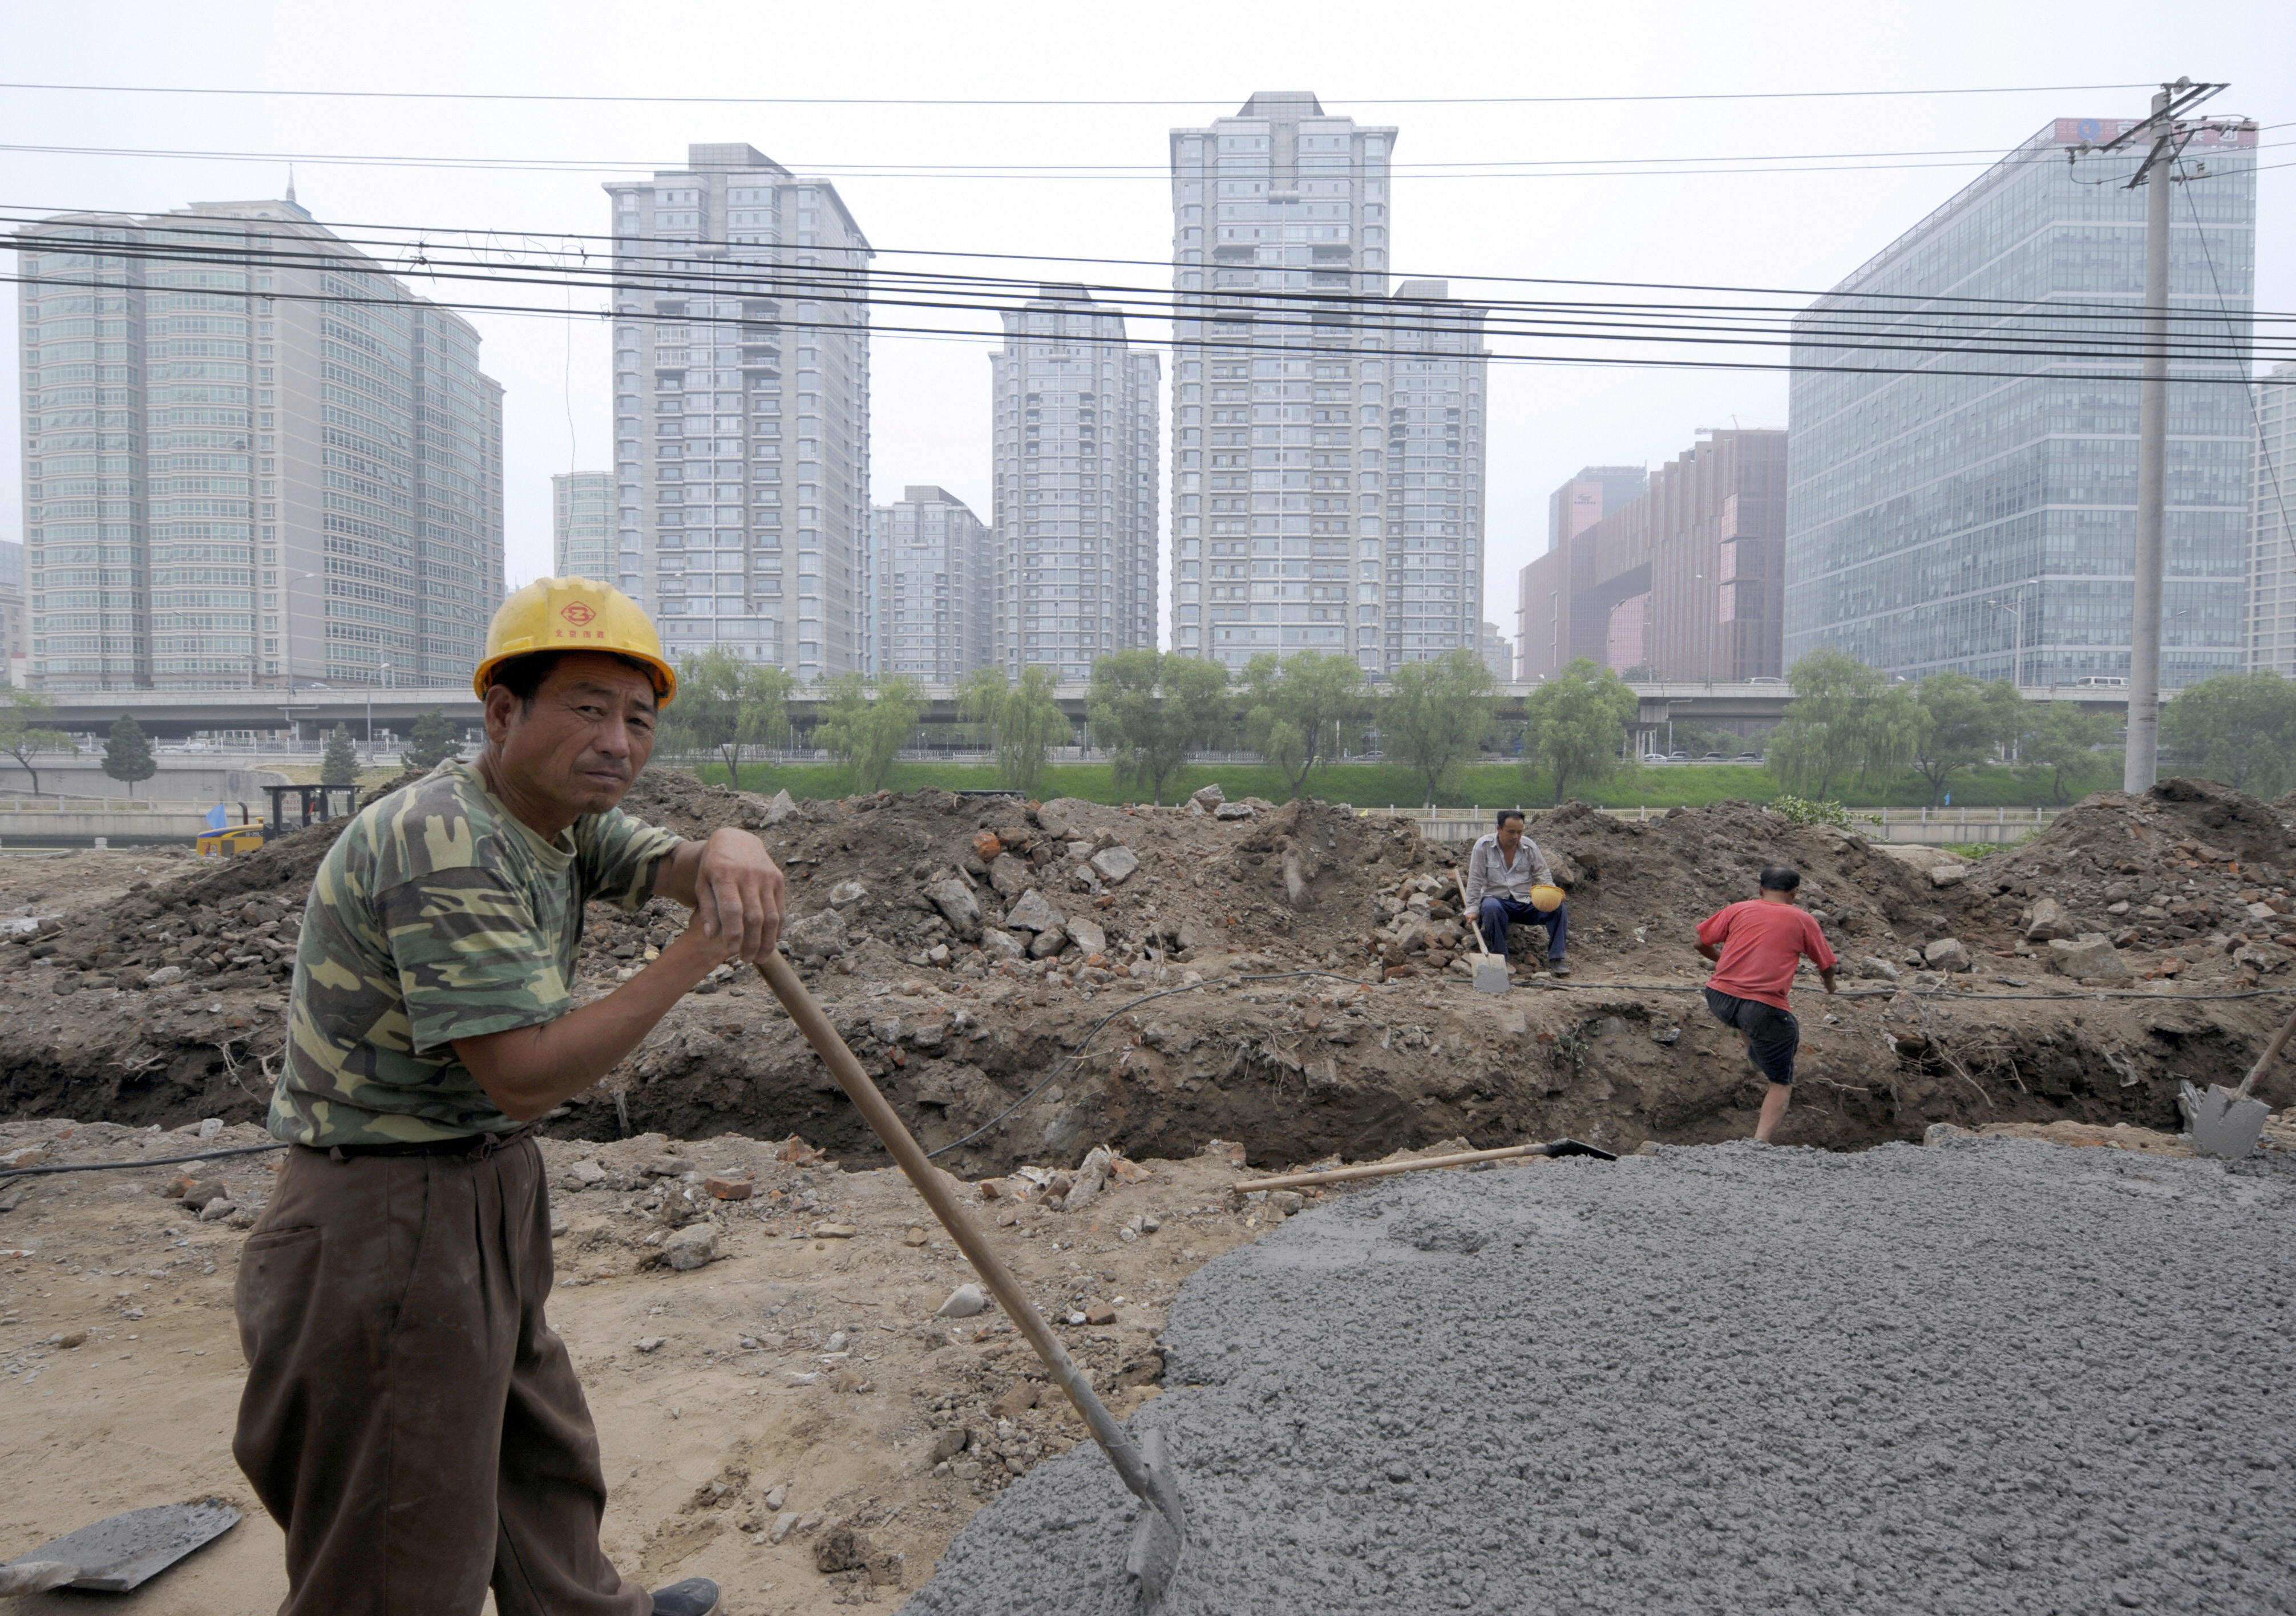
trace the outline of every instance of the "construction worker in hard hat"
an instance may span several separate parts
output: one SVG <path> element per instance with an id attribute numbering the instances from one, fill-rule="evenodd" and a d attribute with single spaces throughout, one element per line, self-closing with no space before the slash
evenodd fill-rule
<path id="1" fill-rule="evenodd" d="M 319 866 L 302 925 L 270 1129 L 294 1148 L 242 1256 L 235 1300 L 249 1374 L 233 1448 L 284 1535 L 289 1588 L 282 1616 L 421 1616 L 478 1612 L 490 1586 L 501 1616 L 701 1616 L 718 1608 L 717 1587 L 698 1578 L 652 1593 L 615 1570 L 598 1542 L 606 1492 L 597 1439 L 566 1348 L 545 1321 L 552 1259 L 548 1188 L 533 1136 L 543 1116 L 606 1076 L 691 988 L 729 961 L 763 962 L 775 947 L 783 908 L 783 877 L 755 835 L 727 828 L 695 841 L 629 818 L 617 806 L 645 765 L 676 677 L 644 611 L 611 587 L 571 577 L 542 579 L 512 594 L 494 617 L 473 685 L 484 702 L 485 746 L 370 804 L 346 824 Z M 578 1006 L 573 975 L 588 902 L 634 909 L 658 897 L 693 911 L 681 934 L 612 992 Z"/>
<path id="2" fill-rule="evenodd" d="M 1541 849 L 1525 835 L 1525 819 L 1521 811 L 1508 808 L 1498 813 L 1495 831 L 1482 835 L 1472 847 L 1464 883 L 1465 900 L 1491 954 L 1502 960 L 1506 959 L 1510 924 L 1540 925 L 1546 929 L 1547 969 L 1550 974 L 1565 978 L 1570 973 L 1566 959 L 1569 917 L 1567 902 Z"/>

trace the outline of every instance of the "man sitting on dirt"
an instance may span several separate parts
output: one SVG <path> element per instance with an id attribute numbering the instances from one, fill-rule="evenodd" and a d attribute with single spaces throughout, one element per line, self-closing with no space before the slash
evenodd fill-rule
<path id="1" fill-rule="evenodd" d="M 1702 922 L 1696 930 L 1698 952 L 1719 965 L 1704 988 L 1707 1004 L 1714 1016 L 1742 1033 L 1751 1065 L 1769 1080 L 1754 1136 L 1758 1142 L 1769 1142 L 1791 1100 L 1800 1025 L 1788 1006 L 1788 992 L 1804 956 L 1817 967 L 1825 993 L 1834 993 L 1837 959 L 1816 919 L 1798 907 L 1799 871 L 1777 865 L 1759 873 L 1758 898 L 1732 904 Z"/>
<path id="2" fill-rule="evenodd" d="M 361 812 L 343 828 L 316 874 L 295 965 L 286 1059 L 272 1103 L 270 1129 L 295 1147 L 242 1257 L 235 1298 L 248 1375 L 234 1455 L 283 1532 L 290 1588 L 282 1616 L 478 1616 L 490 1586 L 501 1616 L 701 1616 L 718 1608 L 716 1585 L 696 1578 L 652 1595 L 615 1570 L 598 1541 L 607 1494 L 597 1437 L 566 1348 L 544 1318 L 553 1273 L 551 1216 L 535 1120 L 607 1075 L 687 992 L 724 962 L 765 960 L 777 946 L 783 879 L 756 836 L 729 828 L 694 842 L 627 818 L 616 807 L 650 758 L 658 714 L 677 683 L 649 619 L 617 590 L 580 578 L 544 578 L 513 594 L 495 616 L 473 685 L 484 702 L 486 744 L 474 767 L 455 759 Z M 660 956 L 609 995 L 577 1009 L 571 987 L 586 902 L 636 908 L 660 895 L 696 911 Z"/>
<path id="3" fill-rule="evenodd" d="M 1480 836 L 1471 850 L 1465 881 L 1465 898 L 1491 953 L 1505 961 L 1510 923 L 1546 927 L 1548 971 L 1557 977 L 1570 974 L 1565 960 L 1568 923 L 1567 902 L 1557 902 L 1551 910 L 1539 908 L 1532 900 L 1534 887 L 1554 887 L 1553 874 L 1538 845 L 1526 838 L 1524 816 L 1512 808 L 1498 813 L 1495 832 Z"/>

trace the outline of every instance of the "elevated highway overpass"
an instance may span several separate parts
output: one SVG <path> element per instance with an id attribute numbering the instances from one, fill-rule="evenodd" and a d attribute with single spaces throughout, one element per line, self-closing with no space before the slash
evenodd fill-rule
<path id="1" fill-rule="evenodd" d="M 132 715 L 149 735 L 168 741 L 235 734 L 308 739 L 341 723 L 364 740 L 367 726 L 404 737 L 416 718 L 435 709 L 460 724 L 476 726 L 481 706 L 467 687 L 347 687 L 297 689 L 257 689 L 63 691 L 48 694 L 62 728 L 73 733 L 101 734 L 123 712 Z M 1634 727 L 1647 736 L 1670 721 L 1775 722 L 1792 695 L 1784 683 L 1755 682 L 1681 682 L 1632 685 L 1639 703 Z M 2074 702 L 2089 712 L 2125 715 L 2128 692 L 2121 686 L 2052 685 L 2023 687 L 2027 701 Z M 960 722 L 957 686 L 926 685 L 925 723 Z M 1521 719 L 1533 685 L 1501 685 L 1494 693 L 1494 718 L 1502 722 Z M 1054 697 L 1073 723 L 1084 722 L 1088 687 L 1081 683 L 1056 685 Z M 791 700 L 792 717 L 800 728 L 809 726 L 819 712 L 821 693 L 803 691 Z"/>

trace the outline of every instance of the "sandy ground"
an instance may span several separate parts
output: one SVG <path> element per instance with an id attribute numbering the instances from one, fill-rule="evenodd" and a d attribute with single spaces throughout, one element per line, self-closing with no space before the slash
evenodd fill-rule
<path id="1" fill-rule="evenodd" d="M 931 1316 L 970 1270 L 899 1176 L 776 1161 L 773 1145 L 734 1136 L 675 1146 L 655 1135 L 609 1145 L 545 1144 L 555 1178 L 575 1160 L 598 1161 L 624 1188 L 558 1193 L 560 1280 L 551 1316 L 571 1348 L 594 1405 L 613 1491 L 603 1538 L 616 1562 L 653 1587 L 699 1573 L 725 1585 L 728 1616 L 789 1616 L 867 1602 L 891 1607 L 924 1579 L 954 1532 L 1013 1476 L 1074 1442 L 1082 1428 L 1043 1383 L 1028 1348 L 995 1311 L 958 1322 Z M 18 1180 L 20 1202 L 1 1217 L 0 1367 L 0 1472 L 20 1479 L 0 1497 L 0 1559 L 115 1512 L 216 1495 L 248 1515 L 225 1537 L 110 1608 L 137 1616 L 203 1616 L 269 1610 L 284 1593 L 278 1533 L 234 1467 L 228 1448 L 242 1375 L 230 1300 L 242 1230 L 197 1218 L 158 1193 L 182 1168 Z M 1256 1236 L 1271 1214 L 1227 1209 L 1234 1172 L 1226 1153 L 1160 1163 L 1074 1214 L 1022 1203 L 998 1244 L 1049 1314 L 1111 1305 L 1113 1325 L 1059 1328 L 1120 1415 L 1157 1392 L 1154 1341 L 1178 1283 L 1208 1259 Z M 718 1259 L 693 1273 L 644 1267 L 666 1226 L 645 1202 L 683 1202 L 690 1187 L 720 1232 Z M 94 1124 L 52 1146 L 48 1160 L 119 1160 L 201 1149 L 197 1138 Z M 816 1569 L 814 1546 L 841 1518 L 866 1532 L 881 1564 L 831 1576 Z M 648 1178 L 640 1166 L 674 1151 L 698 1176 L 748 1175 L 756 1198 L 720 1202 L 679 1176 Z M 270 1180 L 274 1156 L 217 1164 L 245 1220 Z M 0 1604 L 13 1612 L 84 1611 L 86 1595 L 51 1594 Z M 53 1135 L 54 1124 L 0 1124 L 0 1153 Z M 970 1447 L 935 1466 L 936 1435 L 970 1429 Z M 257 1129 L 234 1126 L 206 1148 L 258 1141 Z M 1010 1199 L 981 1207 L 991 1226 Z M 1158 1230 L 1124 1235 L 1147 1217 Z"/>
<path id="2" fill-rule="evenodd" d="M 0 922 L 24 916 L 76 914 L 125 895 L 137 882 L 164 880 L 193 867 L 192 857 L 168 849 L 70 849 L 53 851 L 0 849 Z"/>

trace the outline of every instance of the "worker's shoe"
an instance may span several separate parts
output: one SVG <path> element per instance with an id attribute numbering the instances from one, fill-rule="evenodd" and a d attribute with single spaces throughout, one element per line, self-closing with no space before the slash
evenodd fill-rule
<path id="1" fill-rule="evenodd" d="M 1547 964 L 1546 969 L 1548 974 L 1557 977 L 1567 977 L 1571 974 L 1570 969 L 1565 962 L 1560 959 L 1550 959 Z"/>
<path id="2" fill-rule="evenodd" d="M 718 1584 L 706 1579 L 691 1578 L 653 1593 L 652 1616 L 714 1616 L 720 1609 L 720 1593 Z"/>

